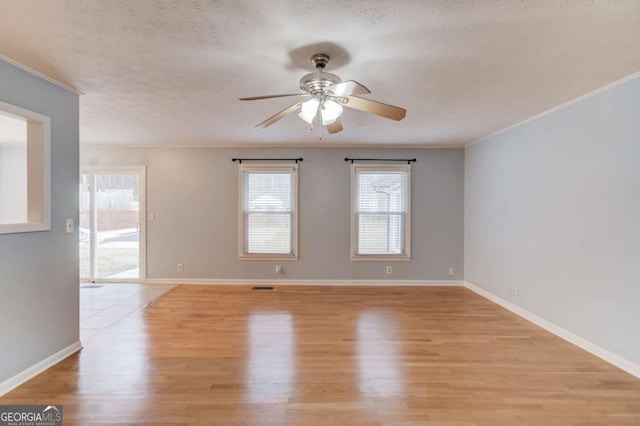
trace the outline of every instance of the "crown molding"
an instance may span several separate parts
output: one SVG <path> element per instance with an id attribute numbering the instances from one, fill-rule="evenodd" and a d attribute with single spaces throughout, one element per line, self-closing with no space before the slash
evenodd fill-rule
<path id="1" fill-rule="evenodd" d="M 465 145 L 398 145 L 394 146 L 386 145 L 364 144 L 333 144 L 311 145 L 289 144 L 213 144 L 206 145 L 204 144 L 191 144 L 177 145 L 173 144 L 169 145 L 157 144 L 114 144 L 102 143 L 98 144 L 88 143 L 80 143 L 80 148 L 119 148 L 142 149 L 168 149 L 201 148 L 232 149 L 282 148 L 306 149 L 313 148 L 332 148 L 355 149 L 452 149 L 463 149 Z"/>
<path id="2" fill-rule="evenodd" d="M 628 76 L 602 87 L 580 96 L 569 101 L 547 110 L 497 131 L 464 145 L 464 149 L 494 137 L 502 133 L 543 117 L 552 113 L 563 109 L 596 95 L 628 82 L 636 78 L 640 77 L 640 72 L 636 72 Z"/>
<path id="3" fill-rule="evenodd" d="M 84 95 L 84 93 L 75 88 L 71 86 L 61 82 L 53 78 L 34 69 L 29 67 L 6 56 L 0 53 L 0 60 L 8 63 L 29 73 L 53 84 L 70 92 L 79 96 Z"/>

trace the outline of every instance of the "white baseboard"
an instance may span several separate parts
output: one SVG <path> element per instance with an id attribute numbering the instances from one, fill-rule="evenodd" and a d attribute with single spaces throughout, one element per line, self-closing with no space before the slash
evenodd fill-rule
<path id="1" fill-rule="evenodd" d="M 0 397 L 12 390 L 53 366 L 66 358 L 82 349 L 81 342 L 77 341 L 63 349 L 10 378 L 1 383 L 0 384 Z"/>
<path id="2" fill-rule="evenodd" d="M 258 285 L 278 285 L 282 286 L 291 285 L 313 285 L 336 286 L 464 286 L 464 281 L 448 280 L 347 280 L 332 280 L 298 279 L 194 279 L 185 279 L 170 278 L 166 279 L 147 279 L 145 282 L 149 284 L 178 284 L 201 285 L 243 285 L 247 286 Z"/>
<path id="3" fill-rule="evenodd" d="M 521 317 L 531 322 L 565 340 L 600 358 L 609 363 L 634 376 L 640 378 L 640 366 L 583 338 L 514 304 L 499 297 L 490 292 L 466 281 L 464 283 L 465 287 L 501 306 Z"/>

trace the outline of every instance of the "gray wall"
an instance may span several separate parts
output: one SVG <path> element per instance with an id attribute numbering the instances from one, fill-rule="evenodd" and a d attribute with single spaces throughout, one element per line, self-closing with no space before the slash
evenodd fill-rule
<path id="1" fill-rule="evenodd" d="M 147 165 L 147 211 L 155 213 L 155 221 L 148 221 L 148 278 L 221 279 L 407 279 L 424 280 L 463 279 L 463 253 L 464 151 L 460 149 L 395 149 L 278 148 L 256 149 L 197 148 L 120 148 L 84 146 L 81 151 L 81 165 Z M 350 165 L 343 160 L 346 156 L 366 158 L 418 158 L 412 167 L 412 260 L 408 262 L 350 261 Z M 302 156 L 304 160 L 299 167 L 299 261 L 238 260 L 238 164 L 230 162 L 233 157 L 288 158 Z M 285 274 L 277 277 L 273 270 L 276 263 L 282 264 Z M 387 275 L 384 270 L 388 264 L 393 265 L 393 275 Z M 184 263 L 184 273 L 177 273 L 177 263 Z M 451 266 L 457 271 L 453 278 L 447 274 Z"/>
<path id="2" fill-rule="evenodd" d="M 52 227 L 51 231 L 0 235 L 0 383 L 79 340 L 78 309 L 78 253 L 77 234 L 66 234 L 64 227 L 65 218 L 77 218 L 78 212 L 79 106 L 77 96 L 0 60 L 0 100 L 51 117 L 52 140 L 51 149 Z"/>
<path id="3" fill-rule="evenodd" d="M 466 150 L 465 203 L 465 279 L 634 363 L 640 363 L 640 77 L 471 146 Z M 520 289 L 520 296 L 510 296 L 508 287 Z"/>

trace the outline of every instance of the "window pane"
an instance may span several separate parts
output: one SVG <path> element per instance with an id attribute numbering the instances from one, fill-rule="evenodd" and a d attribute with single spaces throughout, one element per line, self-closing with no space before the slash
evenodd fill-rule
<path id="1" fill-rule="evenodd" d="M 290 212 L 292 207 L 292 174 L 288 172 L 247 172 L 245 175 L 245 199 L 244 207 L 245 211 L 269 211 Z"/>
<path id="2" fill-rule="evenodd" d="M 97 278 L 140 278 L 140 231 L 138 226 L 140 219 L 140 192 L 139 175 L 135 173 L 99 173 L 95 175 L 96 188 L 95 197 L 97 241 L 96 246 L 96 254 Z"/>
<path id="3" fill-rule="evenodd" d="M 377 214 L 360 214 L 357 216 L 358 226 L 358 254 L 404 254 L 404 234 L 405 216 L 401 214 L 389 214 L 385 215 Z"/>
<path id="4" fill-rule="evenodd" d="M 285 254 L 291 253 L 291 215 L 286 213 L 249 213 L 245 215 L 245 228 L 247 231 L 245 235 L 246 241 L 245 243 L 246 253 L 259 253 L 266 254 L 270 253 Z"/>
<path id="5" fill-rule="evenodd" d="M 357 175 L 357 186 L 358 190 L 357 207 L 358 212 L 406 212 L 406 173 L 402 172 L 359 172 Z"/>

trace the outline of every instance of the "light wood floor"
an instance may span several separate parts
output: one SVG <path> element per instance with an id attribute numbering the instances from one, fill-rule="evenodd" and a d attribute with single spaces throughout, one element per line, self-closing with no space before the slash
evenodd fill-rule
<path id="1" fill-rule="evenodd" d="M 130 314 L 85 342 L 85 349 L 0 399 L 0 404 L 63 404 L 66 424 L 147 423 L 245 425 L 593 425 L 640 425 L 640 381 L 463 288 L 395 288 L 283 287 L 270 291 L 252 291 L 247 287 L 178 286 L 144 309 Z"/>

